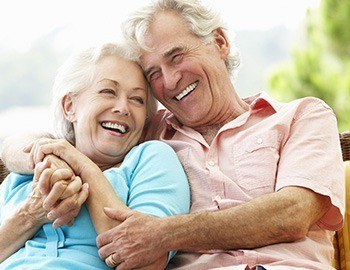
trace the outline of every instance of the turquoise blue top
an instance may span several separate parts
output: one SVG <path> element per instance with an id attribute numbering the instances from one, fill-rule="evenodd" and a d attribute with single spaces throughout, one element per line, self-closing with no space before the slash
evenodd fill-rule
<path id="1" fill-rule="evenodd" d="M 186 176 L 174 151 L 167 144 L 157 141 L 149 141 L 134 147 L 127 155 L 119 168 L 112 168 L 104 172 L 119 198 L 132 209 L 158 217 L 164 217 L 189 212 L 190 196 L 189 187 Z M 97 234 L 84 204 L 72 227 L 64 226 L 55 230 L 50 223 L 46 224 L 36 233 L 34 237 L 26 242 L 25 246 L 1 263 L 0 269 L 92 269 L 111 269 L 99 258 L 96 243 Z M 6 217 L 11 215 L 16 206 L 27 198 L 32 188 L 32 175 L 22 175 L 11 173 L 0 186 L 0 225 Z"/>

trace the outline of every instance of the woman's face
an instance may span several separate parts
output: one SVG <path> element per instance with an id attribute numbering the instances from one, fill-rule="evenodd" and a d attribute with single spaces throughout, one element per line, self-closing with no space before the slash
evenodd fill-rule
<path id="1" fill-rule="evenodd" d="M 103 59 L 96 67 L 94 80 L 90 88 L 84 90 L 76 96 L 66 98 L 65 104 L 67 115 L 67 119 L 73 123 L 76 140 L 76 148 L 87 156 L 100 166 L 114 165 L 122 161 L 130 149 L 137 144 L 142 133 L 146 118 L 147 84 L 140 68 L 136 63 L 113 56 L 110 56 Z M 71 103 L 67 102 L 71 99 Z"/>

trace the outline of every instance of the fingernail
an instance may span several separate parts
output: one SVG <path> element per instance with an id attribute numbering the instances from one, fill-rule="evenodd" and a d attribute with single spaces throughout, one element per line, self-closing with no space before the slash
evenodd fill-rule
<path id="1" fill-rule="evenodd" d="M 31 168 L 31 170 L 34 169 L 35 166 L 34 165 L 31 161 L 28 166 L 30 170 Z"/>
<path id="2" fill-rule="evenodd" d="M 54 218 L 54 216 L 50 211 L 47 216 L 47 217 L 49 220 L 53 220 Z"/>
<path id="3" fill-rule="evenodd" d="M 83 186 L 87 191 L 89 188 L 89 184 L 88 183 L 84 183 Z"/>
<path id="4" fill-rule="evenodd" d="M 59 226 L 60 225 L 54 222 L 53 223 L 52 225 L 54 229 L 57 229 Z"/>

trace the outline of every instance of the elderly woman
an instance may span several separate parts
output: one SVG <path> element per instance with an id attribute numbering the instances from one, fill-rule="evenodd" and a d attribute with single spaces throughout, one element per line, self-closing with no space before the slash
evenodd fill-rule
<path id="1" fill-rule="evenodd" d="M 0 269 L 21 269 L 25 268 L 46 269 L 107 269 L 118 264 L 111 256 L 106 259 L 106 263 L 99 258 L 96 243 L 97 234 L 116 226 L 118 222 L 109 218 L 104 212 L 105 207 L 123 209 L 130 208 L 159 218 L 189 212 L 189 189 L 185 174 L 173 150 L 163 142 L 151 141 L 137 145 L 140 139 L 147 120 L 156 112 L 156 102 L 151 93 L 139 66 L 129 59 L 122 46 L 107 44 L 98 49 L 91 49 L 78 54 L 61 67 L 55 81 L 53 103 L 56 131 L 59 138 L 41 146 L 41 151 L 54 154 L 69 164 L 75 173 L 63 168 L 52 169 L 47 162 L 40 164 L 40 177 L 49 189 L 57 180 L 79 178 L 84 184 L 80 193 L 85 193 L 89 186 L 89 195 L 76 218 L 73 226 L 54 227 L 51 222 L 43 205 L 45 198 L 31 175 L 10 174 L 0 187 L 0 263 Z M 167 253 L 160 260 L 149 269 L 164 269 L 167 262 Z"/>

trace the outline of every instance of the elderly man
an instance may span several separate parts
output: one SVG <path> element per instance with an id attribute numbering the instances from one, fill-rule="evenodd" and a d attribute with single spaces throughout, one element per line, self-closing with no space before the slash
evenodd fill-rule
<path id="1" fill-rule="evenodd" d="M 132 269 L 148 265 L 155 261 L 166 251 L 181 249 L 170 263 L 169 269 L 331 269 L 332 239 L 335 230 L 341 228 L 344 210 L 344 187 L 342 181 L 343 174 L 336 119 L 332 111 L 323 101 L 313 98 L 306 98 L 287 103 L 279 103 L 264 93 L 245 99 L 239 98 L 231 81 L 231 73 L 238 64 L 237 59 L 230 54 L 232 48 L 218 15 L 196 1 L 176 0 L 161 0 L 140 9 L 124 24 L 125 35 L 135 52 L 156 97 L 168 109 L 160 111 L 152 120 L 144 139 L 160 139 L 173 147 L 180 159 L 189 179 L 191 188 L 191 214 L 159 219 L 136 212 L 106 209 L 106 213 L 112 218 L 122 221 L 120 225 L 100 235 L 97 240 L 100 255 L 103 259 L 111 256 L 118 265 L 118 269 Z"/>
<path id="2" fill-rule="evenodd" d="M 191 214 L 173 217 L 160 220 L 134 212 L 109 212 L 110 216 L 123 221 L 121 225 L 99 236 L 100 254 L 103 258 L 113 254 L 113 258 L 120 263 L 118 269 L 129 269 L 147 264 L 157 259 L 164 250 L 182 249 L 171 263 L 170 269 L 210 269 L 223 267 L 227 269 L 252 269 L 260 265 L 268 269 L 331 269 L 333 231 L 342 226 L 342 214 L 344 210 L 341 155 L 335 116 L 332 111 L 323 101 L 313 98 L 306 98 L 286 104 L 279 103 L 263 93 L 247 99 L 241 99 L 236 92 L 230 78 L 230 72 L 238 62 L 230 54 L 231 46 L 218 16 L 196 1 L 161 0 L 149 6 L 143 7 L 124 24 L 126 37 L 138 51 L 140 63 L 156 97 L 168 109 L 157 114 L 145 139 L 160 139 L 172 146 L 180 158 L 190 182 L 192 195 Z"/>

